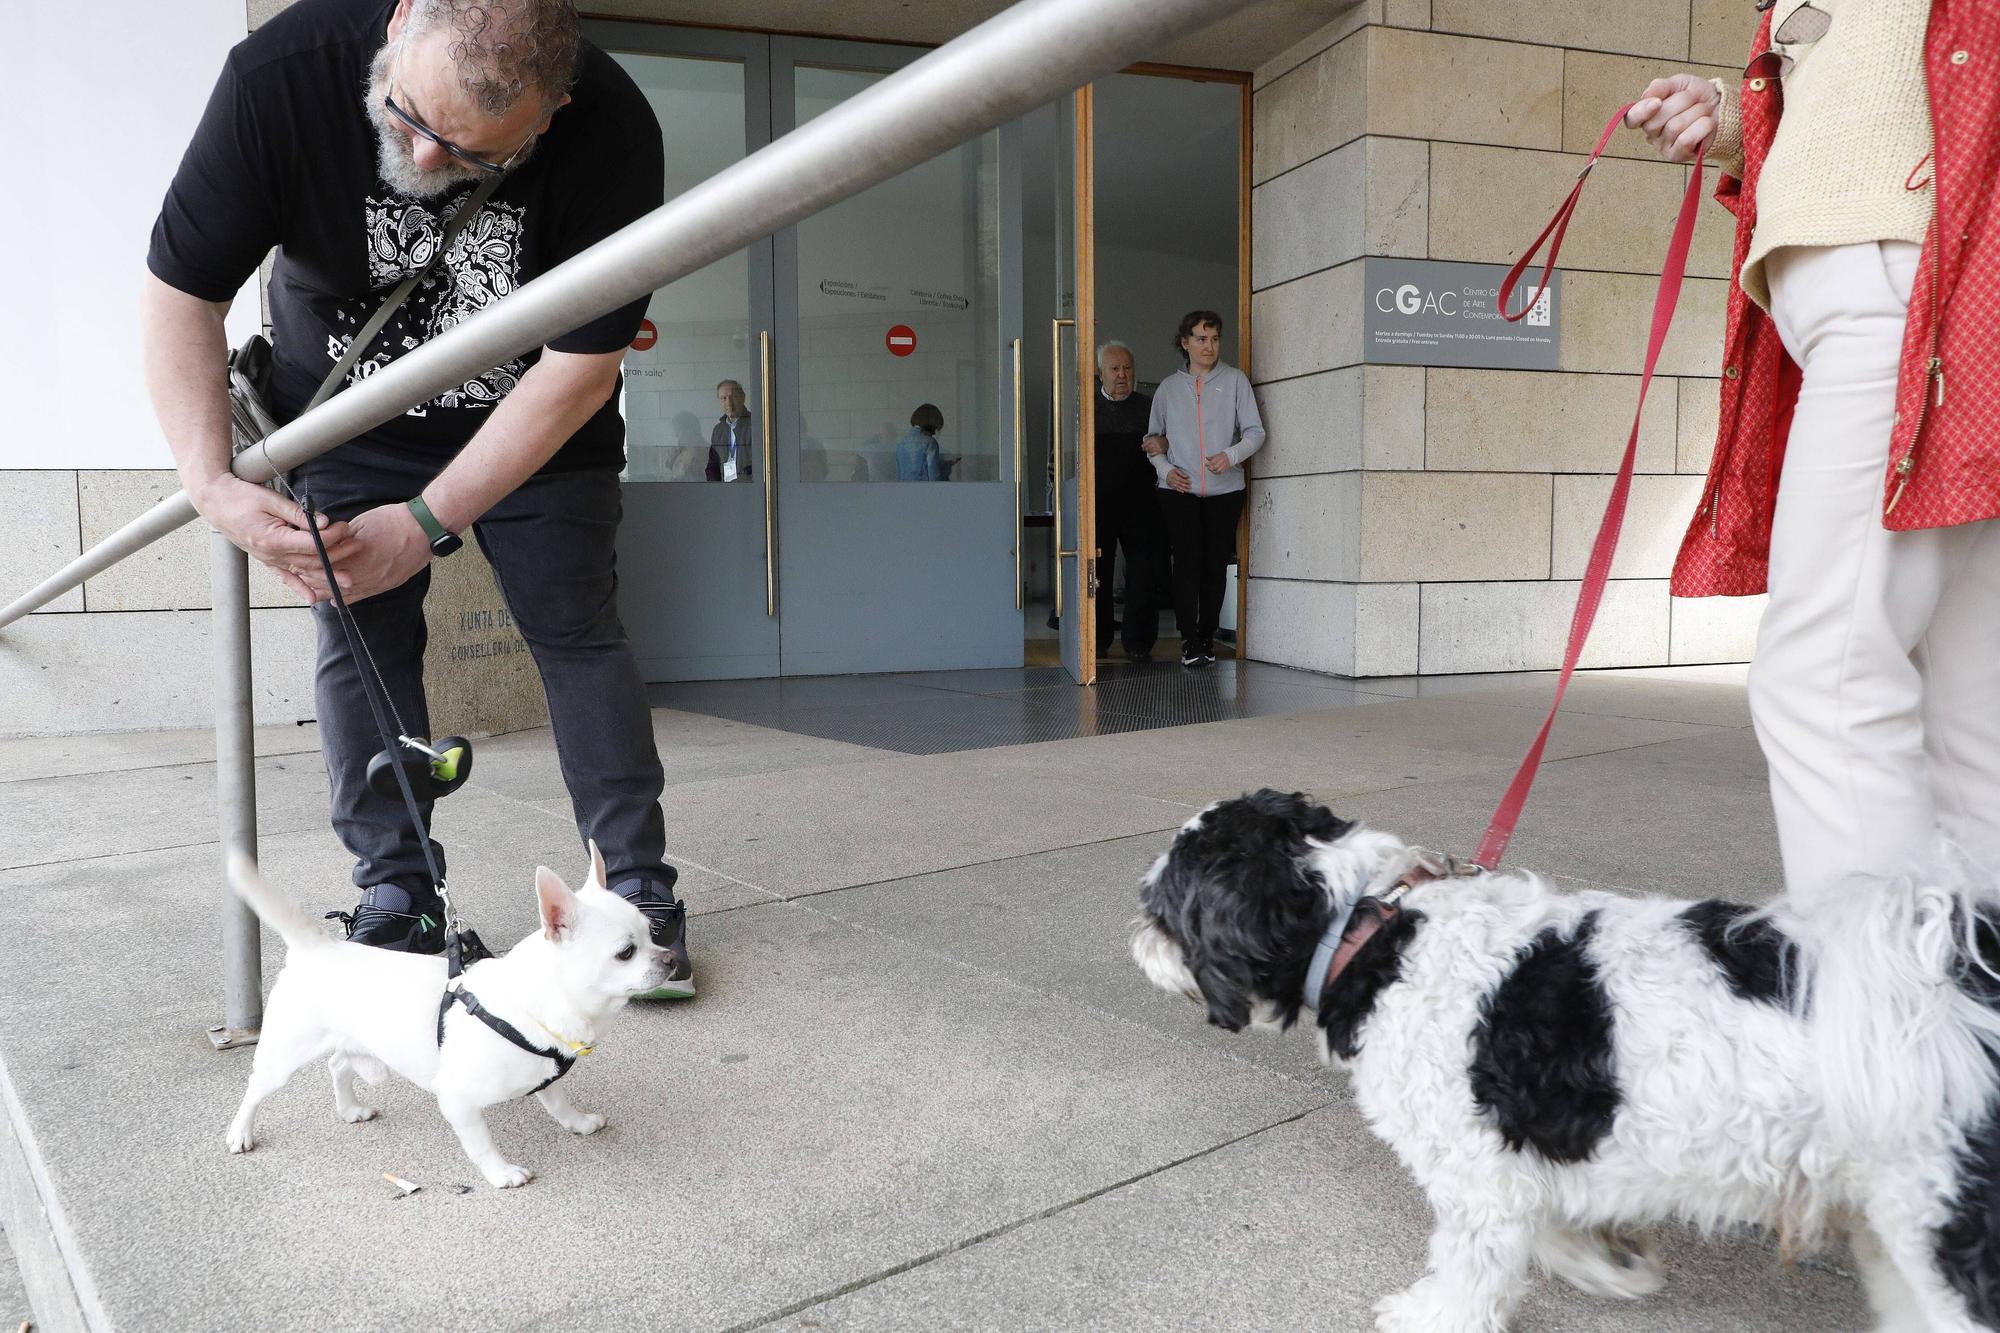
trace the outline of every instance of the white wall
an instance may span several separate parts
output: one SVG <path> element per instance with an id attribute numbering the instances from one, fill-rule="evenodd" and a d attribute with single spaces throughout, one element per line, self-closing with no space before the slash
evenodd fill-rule
<path id="1" fill-rule="evenodd" d="M 161 199 L 228 50 L 248 29 L 244 0 L 98 0 L 88 4 L 26 0 L 9 6 L 11 37 L 0 45 L 0 85 L 9 89 L 10 127 L 0 138 L 0 178 L 10 183 L 8 208 L 0 209 L 0 254 L 7 255 L 5 315 L 0 325 L 0 469 L 122 469 L 170 467 L 171 458 L 153 420 L 140 373 L 137 307 L 147 242 Z M 232 312 L 231 340 L 255 331 L 259 319 L 254 275 Z"/>

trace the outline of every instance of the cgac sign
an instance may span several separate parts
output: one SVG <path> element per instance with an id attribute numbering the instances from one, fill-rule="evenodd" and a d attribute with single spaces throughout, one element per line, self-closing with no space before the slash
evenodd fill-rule
<path id="1" fill-rule="evenodd" d="M 1537 292 L 1532 278 L 1516 288 L 1515 300 L 1528 308 L 1519 323 L 1503 319 L 1498 308 L 1499 288 L 1507 270 L 1499 265 L 1372 257 L 1363 261 L 1363 360 L 1367 364 L 1548 370 L 1558 369 L 1560 273 L 1553 274 L 1547 292 Z"/>
<path id="2" fill-rule="evenodd" d="M 1395 312 L 1405 315 L 1416 315 L 1420 313 L 1433 313 L 1449 317 L 1458 314 L 1459 294 L 1458 290 L 1426 291 L 1409 282 L 1393 288 L 1383 287 L 1376 294 L 1376 309 L 1383 313 Z"/>

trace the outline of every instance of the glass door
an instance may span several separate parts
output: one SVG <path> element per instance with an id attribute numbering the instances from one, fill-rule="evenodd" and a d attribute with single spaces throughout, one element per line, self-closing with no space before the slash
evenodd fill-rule
<path id="1" fill-rule="evenodd" d="M 1020 301 L 1002 275 L 1019 272 L 1019 193 L 1009 168 L 1011 138 L 996 130 L 813 216 L 776 237 L 778 464 L 780 654 L 784 675 L 1019 666 L 1023 660 L 1015 502 L 1015 339 L 1020 336 Z M 771 63 L 773 131 L 780 135 L 872 87 L 922 52 L 850 42 L 773 38 Z"/>
<path id="2" fill-rule="evenodd" d="M 780 629 L 774 583 L 777 516 L 769 463 L 776 454 L 776 415 L 772 409 L 775 320 L 770 243 L 767 239 L 657 291 L 623 366 L 628 455 L 619 538 L 620 610 L 645 679 L 652 681 L 773 676 L 780 671 Z M 670 199 L 727 170 L 770 140 L 769 39 L 758 35 L 684 30 L 636 23 L 593 23 L 590 35 L 627 69 L 651 103 L 666 136 L 666 197 Z"/>

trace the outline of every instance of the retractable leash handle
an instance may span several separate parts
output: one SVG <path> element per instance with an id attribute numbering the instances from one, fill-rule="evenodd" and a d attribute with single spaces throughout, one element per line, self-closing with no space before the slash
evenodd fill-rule
<path id="1" fill-rule="evenodd" d="M 1482 870 L 1495 870 L 1508 845 L 1531 789 L 1565 693 L 1590 632 L 1605 589 L 1624 518 L 1635 465 L 1641 414 L 1671 323 L 1681 289 L 1702 194 L 1707 142 L 1696 158 L 1666 254 L 1656 294 L 1639 395 L 1628 442 L 1591 552 L 1571 623 L 1569 638 L 1551 709 L 1500 802 L 1473 859 Z M 1500 286 L 1499 305 L 1503 318 L 1517 322 L 1539 301 L 1553 272 L 1562 239 L 1592 170 L 1635 103 L 1623 106 L 1607 125 L 1566 199 L 1529 249 L 1512 267 Z M 1515 311 L 1511 300 L 1514 290 L 1545 242 L 1549 249 L 1534 298 Z"/>

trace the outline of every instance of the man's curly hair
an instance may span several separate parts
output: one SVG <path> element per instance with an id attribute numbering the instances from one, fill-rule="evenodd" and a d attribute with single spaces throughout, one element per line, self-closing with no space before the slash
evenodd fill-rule
<path id="1" fill-rule="evenodd" d="M 580 48 L 579 20 L 572 0 L 415 0 L 409 27 L 409 35 L 444 30 L 451 35 L 448 48 L 461 88 L 472 97 L 482 113 L 496 117 L 506 114 L 523 96 L 532 92 L 552 108 L 570 90 L 577 76 Z"/>

